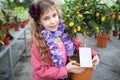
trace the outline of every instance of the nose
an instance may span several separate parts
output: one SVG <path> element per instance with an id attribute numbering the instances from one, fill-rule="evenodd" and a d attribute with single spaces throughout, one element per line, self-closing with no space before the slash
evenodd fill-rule
<path id="1" fill-rule="evenodd" d="M 55 18 L 51 18 L 50 20 L 51 24 L 55 24 Z"/>

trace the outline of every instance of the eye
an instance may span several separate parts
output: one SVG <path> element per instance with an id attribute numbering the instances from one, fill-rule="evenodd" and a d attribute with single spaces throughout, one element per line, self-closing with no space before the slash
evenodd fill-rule
<path id="1" fill-rule="evenodd" d="M 45 17 L 44 20 L 48 20 L 49 18 L 50 17 Z"/>
<path id="2" fill-rule="evenodd" d="M 56 17 L 57 15 L 57 13 L 55 13 L 54 12 L 53 17 Z"/>

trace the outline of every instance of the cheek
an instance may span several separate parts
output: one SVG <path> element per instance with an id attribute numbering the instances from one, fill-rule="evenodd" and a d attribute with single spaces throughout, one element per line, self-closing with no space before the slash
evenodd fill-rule
<path id="1" fill-rule="evenodd" d="M 60 21 L 59 17 L 56 17 L 55 19 L 56 23 L 59 23 L 59 19 Z"/>
<path id="2" fill-rule="evenodd" d="M 60 18 L 59 17 L 58 15 L 57 18 L 58 22 Z"/>

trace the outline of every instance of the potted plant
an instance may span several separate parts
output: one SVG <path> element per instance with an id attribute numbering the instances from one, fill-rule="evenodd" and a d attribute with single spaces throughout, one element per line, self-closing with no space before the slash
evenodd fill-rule
<path id="1" fill-rule="evenodd" d="M 10 24 L 9 26 L 10 18 L 10 12 L 7 10 L 2 9 L 2 11 L 1 9 L 3 21 L 2 25 L 3 23 L 3 28 L 5 28 L 6 35 L 8 32 L 9 34 Z"/>
<path id="2" fill-rule="evenodd" d="M 120 18 L 119 16 L 118 21 L 119 28 L 118 31 L 119 29 L 118 36 L 118 40 L 120 40 Z M 119 15 L 120 17 L 120 14 Z"/>
<path id="3" fill-rule="evenodd" d="M 20 19 L 19 20 L 18 16 L 13 16 L 13 19 L 15 31 L 19 31 Z"/>
<path id="4" fill-rule="evenodd" d="M 30 19 L 26 19 L 20 23 L 21 28 L 23 28 L 28 24 L 29 20 Z"/>
<path id="5" fill-rule="evenodd" d="M 2 25 L 1 27 L 4 31 L 7 38 L 8 36 L 11 41 L 13 38 L 9 31 L 10 27 L 10 19 L 11 15 L 9 11 L 10 10 L 6 10 L 2 9 L 1 11 L 2 13 L 1 17 L 2 15 Z"/>
<path id="6" fill-rule="evenodd" d="M 4 32 L 1 28 L 1 25 L 0 27 L 0 46 L 3 46 L 4 44 L 5 33 Z"/>
<path id="7" fill-rule="evenodd" d="M 97 44 L 96 42 L 97 47 L 103 48 L 107 47 L 108 39 L 110 39 L 110 34 L 112 30 L 113 20 L 113 19 L 110 14 L 111 10 L 109 6 L 107 4 L 103 3 L 98 5 L 97 5 L 95 14 L 96 14 L 95 18 L 95 22 L 97 23 L 99 30 L 98 34 L 97 35 L 97 42 L 96 40 Z"/>
<path id="8" fill-rule="evenodd" d="M 69 33 L 67 34 L 73 38 L 73 39 L 77 37 L 77 33 L 79 33 L 83 34 L 84 38 L 83 39 L 83 47 L 87 46 L 86 45 L 86 41 L 87 37 L 89 37 L 90 36 L 91 38 L 94 33 L 95 32 L 99 32 L 98 26 L 96 22 L 95 21 L 94 16 L 95 18 L 94 14 L 95 16 L 95 10 L 94 6 L 97 6 L 98 2 L 99 2 L 101 1 L 93 0 L 71 0 L 67 1 L 69 0 L 64 0 L 65 3 L 63 4 L 61 10 L 62 8 L 62 14 L 63 22 L 66 24 L 67 28 L 65 31 L 67 33 Z M 71 72 L 71 79 L 73 80 L 81 80 L 79 79 L 85 80 L 90 80 L 92 74 L 92 70 L 93 69 L 89 68 L 82 74 L 72 74 Z M 78 55 L 77 56 L 73 55 L 73 57 L 78 60 L 76 57 L 78 57 Z M 73 54 L 78 54 L 78 52 L 77 53 L 73 52 L 75 53 Z M 76 77 L 80 77 L 78 78 L 76 79 Z M 80 66 L 80 65 L 81 64 L 77 65 Z M 73 58 L 69 58 L 72 59 L 73 59 Z M 89 74 L 91 75 L 88 75 Z M 86 78 L 87 76 L 87 79 Z"/>
<path id="9" fill-rule="evenodd" d="M 113 32 L 113 36 L 116 36 L 114 37 L 118 36 L 118 30 L 119 28 L 118 21 L 120 10 L 119 2 L 120 3 L 118 0 L 114 3 L 113 4 L 111 7 L 112 12 L 111 13 L 111 17 L 113 18 L 114 22 L 113 28 L 114 28 Z"/>
<path id="10" fill-rule="evenodd" d="M 3 25 L 2 21 L 0 21 L 0 46 L 7 45 L 9 44 L 9 37 L 6 36 L 6 30 Z"/>
<path id="11" fill-rule="evenodd" d="M 110 7 L 104 3 L 99 2 L 102 0 L 78 0 L 72 1 L 74 0 L 68 0 L 70 1 L 65 0 L 65 5 L 63 5 L 64 7 L 62 9 L 63 13 L 62 18 L 63 16 L 63 22 L 68 26 L 70 30 L 69 29 L 68 33 L 74 36 L 77 34 L 75 33 L 82 33 L 84 36 L 84 40 L 83 40 L 85 43 L 86 36 L 90 36 L 90 37 L 95 33 L 99 34 L 100 35 L 110 34 L 110 33 L 112 29 L 112 24 L 113 24 L 111 16 L 109 16 L 111 11 Z"/>

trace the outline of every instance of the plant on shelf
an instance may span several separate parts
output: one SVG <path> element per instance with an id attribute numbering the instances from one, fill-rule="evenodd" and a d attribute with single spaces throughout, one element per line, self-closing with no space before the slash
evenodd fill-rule
<path id="1" fill-rule="evenodd" d="M 9 11 L 7 10 L 2 9 L 1 12 L 2 12 L 3 24 L 3 29 L 4 27 L 6 31 L 6 35 L 9 31 L 10 27 L 9 22 L 10 24 L 10 19 L 11 15 Z"/>
<path id="2" fill-rule="evenodd" d="M 18 16 L 13 16 L 13 20 L 15 28 L 15 31 L 19 31 L 20 19 L 19 20 Z"/>
<path id="3" fill-rule="evenodd" d="M 9 10 L 5 10 L 3 9 L 1 10 L 2 16 L 1 14 L 2 18 L 2 27 L 1 27 L 4 31 L 7 38 L 8 36 L 11 41 L 13 38 L 9 31 L 10 27 L 10 20 L 11 14 Z"/>
<path id="4" fill-rule="evenodd" d="M 1 21 L 0 28 L 1 38 L 1 42 L 4 42 L 4 45 L 8 45 L 9 44 L 9 40 L 13 39 L 13 38 L 9 31 L 10 27 L 10 19 L 11 15 L 9 11 L 9 10 L 2 9 L 1 12 Z"/>
<path id="5" fill-rule="evenodd" d="M 2 21 L 0 21 L 0 46 L 8 45 L 9 44 L 10 36 L 8 36 L 8 31 L 6 34 L 6 28 L 3 27 L 5 27 L 5 23 L 4 25 Z"/>
<path id="6" fill-rule="evenodd" d="M 1 24 L 3 24 L 1 20 L 0 21 L 0 46 L 3 46 L 4 44 L 5 32 L 3 28 L 2 27 L 3 25 Z"/>

